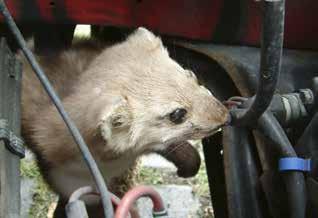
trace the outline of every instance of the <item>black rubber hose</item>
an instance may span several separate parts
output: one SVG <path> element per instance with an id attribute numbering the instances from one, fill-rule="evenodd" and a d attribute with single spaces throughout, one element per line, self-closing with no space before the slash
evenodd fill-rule
<path id="1" fill-rule="evenodd" d="M 0 10 L 9 28 L 16 39 L 18 44 L 32 67 L 35 73 L 53 102 L 64 121 L 73 137 L 78 146 L 87 165 L 94 179 L 101 196 L 103 206 L 104 210 L 104 214 L 106 218 L 113 218 L 113 209 L 109 194 L 103 177 L 99 170 L 97 165 L 81 135 L 74 123 L 68 115 L 63 106 L 61 101 L 55 92 L 53 88 L 45 74 L 40 67 L 31 51 L 29 50 L 23 37 L 21 33 L 15 23 L 3 0 L 0 0 Z"/>
<path id="2" fill-rule="evenodd" d="M 290 214 L 291 218 L 305 218 L 306 206 L 306 190 L 303 172 L 293 171 L 288 172 L 282 172 L 288 196 L 290 208 Z M 296 153 L 291 144 L 284 131 L 276 119 L 271 112 L 265 112 L 258 121 L 258 126 L 257 130 L 264 136 L 272 142 L 276 146 L 276 150 L 279 152 L 281 157 L 297 157 Z"/>
<path id="3" fill-rule="evenodd" d="M 262 32 L 261 45 L 261 51 L 260 74 L 258 86 L 255 98 L 250 108 L 240 113 L 232 113 L 232 122 L 238 125 L 246 125 L 257 121 L 260 116 L 266 111 L 271 101 L 275 91 L 280 71 L 283 42 L 284 28 L 285 0 L 280 0 L 278 1 L 262 1 L 263 7 Z"/>
<path id="4" fill-rule="evenodd" d="M 300 138 L 297 143 L 297 146 L 301 147 L 305 147 L 310 150 L 308 151 L 310 154 L 314 154 L 316 153 L 315 150 L 317 150 L 318 135 L 314 133 L 316 133 L 318 129 L 318 113 L 317 111 L 308 125 Z"/>
<path id="5" fill-rule="evenodd" d="M 257 163 L 257 157 L 253 153 L 253 146 L 250 142 L 249 137 L 249 130 L 246 128 L 229 126 L 223 129 L 223 157 L 225 181 L 227 197 L 228 218 L 263 218 L 262 209 L 262 201 L 260 197 L 261 193 L 258 188 L 259 178 Z"/>

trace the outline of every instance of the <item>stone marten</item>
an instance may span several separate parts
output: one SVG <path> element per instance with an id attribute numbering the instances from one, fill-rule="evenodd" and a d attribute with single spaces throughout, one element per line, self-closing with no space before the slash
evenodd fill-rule
<path id="1" fill-rule="evenodd" d="M 115 45 L 103 46 L 94 42 L 78 42 L 69 49 L 50 57 L 38 56 L 37 58 L 63 102 L 65 108 L 78 127 L 103 174 L 107 183 L 111 184 L 114 179 L 120 177 L 132 166 L 140 155 L 155 152 L 161 154 L 177 165 L 181 176 L 190 176 L 195 173 L 186 171 L 192 168 L 197 169 L 200 163 L 194 149 L 188 144 L 186 140 L 200 139 L 212 134 L 228 121 L 228 110 L 204 87 L 199 85 L 193 72 L 183 68 L 170 57 L 160 38 L 144 28 L 139 28 L 124 41 Z M 22 88 L 22 128 L 23 136 L 30 148 L 36 155 L 44 177 L 53 190 L 64 199 L 68 199 L 72 192 L 80 187 L 94 184 L 91 176 L 74 141 L 57 111 L 45 92 L 26 60 L 20 55 L 24 65 Z M 92 204 L 96 200 L 86 200 Z"/>

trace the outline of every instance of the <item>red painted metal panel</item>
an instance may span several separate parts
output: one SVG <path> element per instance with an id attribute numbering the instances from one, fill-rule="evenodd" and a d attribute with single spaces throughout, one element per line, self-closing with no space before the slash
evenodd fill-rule
<path id="1" fill-rule="evenodd" d="M 285 26 L 285 39 L 284 43 L 285 47 L 294 48 L 305 48 L 318 49 L 318 2 L 314 0 L 305 0 L 299 1 L 295 0 L 286 1 Z M 261 4 L 252 0 L 248 1 L 247 19 L 246 34 L 242 38 L 240 42 L 244 44 L 251 45 L 259 45 L 259 41 L 261 29 L 260 23 L 261 19 Z"/>
<path id="2" fill-rule="evenodd" d="M 13 17 L 18 17 L 19 15 L 20 10 L 18 10 L 16 9 L 21 7 L 19 6 L 21 2 L 17 1 L 6 1 L 6 6 L 7 4 L 8 9 L 11 13 Z"/>
<path id="3" fill-rule="evenodd" d="M 253 0 L 237 0 L 233 3 L 229 0 L 119 0 L 114 1 L 110 0 L 57 0 L 6 0 L 10 10 L 18 21 L 29 22 L 36 22 L 41 21 L 53 23 L 72 23 L 97 24 L 130 27 L 145 26 L 159 33 L 191 39 L 195 39 L 212 41 L 216 40 L 222 43 L 234 43 L 246 45 L 259 45 L 261 6 L 261 2 Z M 318 49 L 318 1 L 314 0 L 287 0 L 286 5 L 285 46 L 292 48 L 305 48 Z M 227 19 L 232 21 L 227 23 Z"/>
<path id="4" fill-rule="evenodd" d="M 19 21 L 30 22 L 36 21 L 73 23 L 113 25 L 130 27 L 145 26 L 150 28 L 155 31 L 172 35 L 190 38 L 207 40 L 212 38 L 213 31 L 218 22 L 219 14 L 221 10 L 223 0 L 202 0 L 198 1 L 192 0 L 162 0 L 158 1 L 154 0 L 119 0 L 115 1 L 109 0 L 36 0 L 31 1 L 13 0 L 7 0 L 8 4 L 18 5 L 10 11 L 15 12 L 24 12 L 19 15 L 15 14 L 15 18 Z M 31 8 L 32 2 L 38 13 L 29 14 L 27 8 Z"/>
<path id="5" fill-rule="evenodd" d="M 54 1 L 48 0 L 36 0 L 36 5 L 33 6 L 38 8 L 38 13 L 39 17 L 34 17 L 33 19 L 36 20 L 40 20 L 40 19 L 44 21 L 45 22 L 49 22 L 53 20 L 54 18 L 52 11 L 53 11 L 54 5 L 55 4 Z M 28 15 L 29 19 L 32 19 L 32 15 Z M 23 19 L 26 19 L 24 16 Z M 24 10 L 23 8 L 20 9 Z M 32 8 L 32 5 L 31 6 Z"/>
<path id="6" fill-rule="evenodd" d="M 182 36 L 186 36 L 189 38 L 194 38 L 211 39 L 213 31 L 217 23 L 222 4 L 221 0 L 203 0 L 199 1 L 189 0 L 163 0 L 159 1 L 151 0 L 138 1 L 134 0 L 118 0 L 114 5 L 114 1 L 95 1 L 95 4 L 87 4 L 87 0 L 66 0 L 65 5 L 68 13 L 72 19 L 80 21 L 83 23 L 106 24 L 112 24 L 126 26 L 145 26 L 151 28 L 152 30 L 173 35 Z M 78 7 L 71 7 L 76 3 Z"/>

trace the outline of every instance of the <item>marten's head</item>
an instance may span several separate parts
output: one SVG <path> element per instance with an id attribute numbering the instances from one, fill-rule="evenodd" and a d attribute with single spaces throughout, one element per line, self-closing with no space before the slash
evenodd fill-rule
<path id="1" fill-rule="evenodd" d="M 132 150 L 140 152 L 161 152 L 173 145 L 179 144 L 191 139 L 200 139 L 212 134 L 228 121 L 228 110 L 204 87 L 199 84 L 196 77 L 192 71 L 183 68 L 171 58 L 159 38 L 144 28 L 139 28 L 124 42 L 109 48 L 106 53 L 100 56 L 95 65 L 99 72 L 104 72 L 100 69 L 107 69 L 109 78 L 105 87 L 105 92 L 112 90 L 113 102 L 102 114 L 100 125 L 101 131 L 103 136 L 114 151 L 119 153 L 128 150 Z"/>

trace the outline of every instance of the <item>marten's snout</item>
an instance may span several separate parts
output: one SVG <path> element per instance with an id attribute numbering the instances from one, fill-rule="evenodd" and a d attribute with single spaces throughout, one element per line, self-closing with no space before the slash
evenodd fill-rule
<path id="1" fill-rule="evenodd" d="M 211 118 L 210 118 L 212 122 L 215 122 L 216 124 L 223 125 L 227 124 L 229 122 L 230 118 L 229 110 L 220 102 L 217 100 L 215 100 L 213 106 L 212 104 L 212 108 L 210 108 L 211 112 L 210 114 Z"/>
<path id="2" fill-rule="evenodd" d="M 229 109 L 224 105 L 220 102 L 218 102 L 218 104 L 220 107 L 220 117 L 222 117 L 220 121 L 220 122 L 222 126 L 226 126 L 230 124 L 232 119 L 231 116 Z"/>
<path id="3" fill-rule="evenodd" d="M 227 125 L 231 122 L 231 117 L 228 109 L 220 102 L 216 99 L 212 98 L 209 103 L 202 107 L 201 119 L 203 126 L 201 126 L 205 129 L 208 129 L 212 131 L 220 128 Z"/>
<path id="4" fill-rule="evenodd" d="M 219 102 L 220 105 L 222 105 L 221 114 L 222 118 L 221 122 L 223 126 L 224 124 L 224 126 L 229 124 L 231 121 L 231 116 L 228 109 L 221 103 Z"/>

